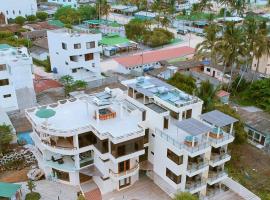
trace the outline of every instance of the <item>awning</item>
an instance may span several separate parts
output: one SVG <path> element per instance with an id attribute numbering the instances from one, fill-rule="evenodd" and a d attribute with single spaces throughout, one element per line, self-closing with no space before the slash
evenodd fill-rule
<path id="1" fill-rule="evenodd" d="M 207 133 L 211 131 L 213 129 L 209 126 L 208 126 L 202 122 L 192 118 L 184 120 L 177 122 L 176 121 L 176 126 L 180 129 L 193 136 L 195 136 Z"/>
<path id="2" fill-rule="evenodd" d="M 12 198 L 17 192 L 21 187 L 21 185 L 17 184 L 10 183 L 0 182 L 0 197 L 7 198 Z"/>
<path id="3" fill-rule="evenodd" d="M 213 110 L 215 111 L 208 112 L 201 115 L 200 118 L 205 121 L 209 123 L 217 126 L 220 127 L 226 126 L 233 123 L 238 121 L 238 119 L 232 117 L 221 112 L 217 110 Z"/>
<path id="4" fill-rule="evenodd" d="M 84 168 L 80 170 L 80 173 L 84 174 L 88 176 L 98 176 L 102 177 L 105 175 L 97 169 L 95 165 L 91 165 L 91 166 Z"/>

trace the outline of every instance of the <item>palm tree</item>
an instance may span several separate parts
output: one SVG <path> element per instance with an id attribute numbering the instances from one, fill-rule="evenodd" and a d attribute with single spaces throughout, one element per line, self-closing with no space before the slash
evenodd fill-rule
<path id="1" fill-rule="evenodd" d="M 109 3 L 108 4 L 107 0 L 97 0 L 96 4 L 98 13 L 99 13 L 99 20 L 102 16 L 106 16 L 106 20 L 107 20 L 111 7 Z"/>
<path id="2" fill-rule="evenodd" d="M 200 200 L 195 196 L 194 196 L 190 193 L 186 192 L 183 192 L 176 194 L 174 198 L 172 199 L 175 200 Z"/>

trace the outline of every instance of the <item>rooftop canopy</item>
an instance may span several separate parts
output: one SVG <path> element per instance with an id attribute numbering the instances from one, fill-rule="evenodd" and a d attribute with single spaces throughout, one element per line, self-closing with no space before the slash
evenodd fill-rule
<path id="1" fill-rule="evenodd" d="M 197 120 L 193 118 L 188 119 L 184 120 L 183 120 L 176 123 L 176 126 L 180 129 L 193 136 L 201 135 L 209 132 L 213 129 L 212 128 L 206 125 L 200 121 Z"/>
<path id="2" fill-rule="evenodd" d="M 111 46 L 115 45 L 128 44 L 130 43 L 130 39 L 129 41 L 127 38 L 119 36 L 118 34 L 109 34 L 106 36 L 102 37 L 102 41 L 101 39 L 100 44 L 105 45 Z"/>
<path id="3" fill-rule="evenodd" d="M 21 185 L 17 184 L 10 183 L 0 182 L 0 197 L 5 198 L 12 198 L 21 187 Z"/>
<path id="4" fill-rule="evenodd" d="M 217 110 L 216 110 L 209 112 L 205 113 L 200 116 L 202 120 L 203 120 L 214 125 L 221 127 L 226 126 L 233 123 L 238 121 L 238 120 Z"/>
<path id="5" fill-rule="evenodd" d="M 54 110 L 45 108 L 42 108 L 38 110 L 35 115 L 40 118 L 44 118 L 47 119 L 54 116 L 56 113 Z"/>

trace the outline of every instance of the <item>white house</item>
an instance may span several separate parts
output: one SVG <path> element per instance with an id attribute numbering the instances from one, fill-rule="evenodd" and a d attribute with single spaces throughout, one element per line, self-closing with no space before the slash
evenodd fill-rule
<path id="1" fill-rule="evenodd" d="M 100 57 L 101 47 L 97 45 L 101 38 L 101 34 L 92 34 L 94 33 L 80 31 L 80 32 L 69 30 L 71 29 L 59 29 L 57 30 L 52 30 L 47 32 L 48 39 L 48 43 L 50 59 L 52 70 L 58 78 L 65 75 L 71 75 L 76 80 L 83 80 L 87 81 L 97 79 L 101 76 L 100 73 Z"/>
<path id="2" fill-rule="evenodd" d="M 215 78 L 221 82 L 226 83 L 228 83 L 230 79 L 230 70 L 229 68 L 225 68 L 225 74 L 224 71 L 224 67 L 222 66 L 210 66 L 206 65 L 205 67 L 204 65 L 204 70 L 203 72 L 208 75 L 214 78 Z"/>
<path id="3" fill-rule="evenodd" d="M 54 3 L 64 6 L 70 6 L 74 8 L 77 8 L 78 7 L 78 3 L 77 0 L 48 0 L 49 3 Z"/>
<path id="4" fill-rule="evenodd" d="M 98 186 L 102 194 L 132 186 L 140 178 L 139 173 L 146 174 L 162 189 L 170 196 L 179 191 L 188 191 L 198 196 L 205 196 L 210 195 L 221 188 L 222 182 L 228 176 L 224 170 L 224 163 L 231 159 L 226 146 L 234 140 L 233 131 L 233 124 L 237 120 L 218 111 L 214 111 L 201 115 L 203 102 L 199 98 L 187 94 L 155 78 L 141 78 L 124 81 L 123 84 L 129 87 L 127 91 L 106 88 L 104 92 L 87 95 L 81 94 L 70 99 L 60 101 L 50 105 L 28 109 L 26 115 L 33 127 L 32 137 L 38 152 L 39 165 L 45 172 L 47 178 L 55 177 L 59 181 L 73 185 L 78 185 L 91 178 Z M 46 113 L 51 113 L 46 119 L 42 118 Z"/>
<path id="5" fill-rule="evenodd" d="M 0 106 L 6 111 L 12 111 L 20 109 L 24 109 L 29 107 L 33 107 L 35 105 L 36 99 L 33 83 L 32 66 L 32 59 L 28 53 L 27 48 L 23 47 L 19 48 L 15 48 L 7 45 L 1 45 L 0 50 Z"/>
<path id="6" fill-rule="evenodd" d="M 35 15 L 37 11 L 37 1 L 35 0 L 7 0 L 9 1 L 4 0 L 0 0 L 0 13 L 4 14 L 6 22 L 7 24 L 7 20 L 10 19 L 14 19 L 18 16 L 22 16 L 24 17 L 28 15 Z"/>

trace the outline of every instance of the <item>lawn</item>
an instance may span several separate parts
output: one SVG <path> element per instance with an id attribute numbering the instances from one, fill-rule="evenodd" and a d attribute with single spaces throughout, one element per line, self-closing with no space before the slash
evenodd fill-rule
<path id="1" fill-rule="evenodd" d="M 178 15 L 176 18 L 180 20 L 189 20 L 193 21 L 200 20 L 208 20 L 211 14 L 207 13 L 203 13 L 195 12 L 197 13 L 192 13 L 189 15 Z M 218 18 L 220 16 L 216 15 L 213 15 L 214 18 Z"/>
<path id="2" fill-rule="evenodd" d="M 248 144 L 238 145 L 232 144 L 230 145 L 231 153 L 232 157 L 230 162 L 226 165 L 229 175 L 230 176 L 237 181 L 257 195 L 263 200 L 270 200 L 270 156 L 262 151 Z"/>

